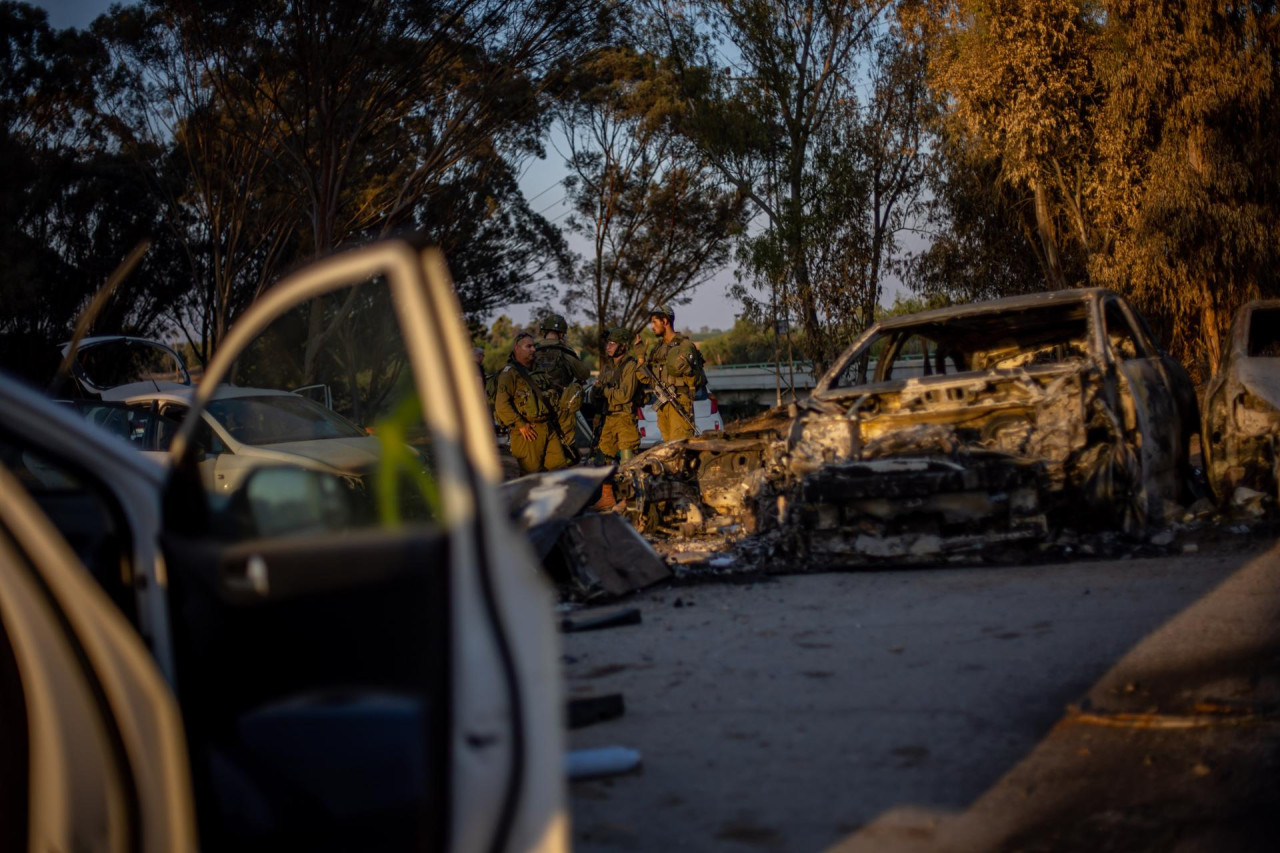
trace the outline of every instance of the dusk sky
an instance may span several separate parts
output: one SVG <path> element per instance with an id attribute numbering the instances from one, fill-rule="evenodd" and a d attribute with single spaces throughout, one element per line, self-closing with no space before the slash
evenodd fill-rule
<path id="1" fill-rule="evenodd" d="M 43 8 L 48 12 L 51 25 L 58 28 L 75 27 L 84 27 L 110 6 L 110 0 L 31 0 L 35 6 Z"/>

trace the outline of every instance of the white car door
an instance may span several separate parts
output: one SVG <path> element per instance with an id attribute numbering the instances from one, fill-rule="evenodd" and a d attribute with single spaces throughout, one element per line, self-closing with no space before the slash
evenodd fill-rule
<path id="1" fill-rule="evenodd" d="M 350 845 L 456 850 L 560 850 L 567 845 L 557 642 L 551 595 L 525 538 L 512 527 L 497 490 L 501 477 L 488 411 L 477 386 L 462 314 L 441 255 L 400 241 L 352 250 L 305 268 L 272 288 L 241 318 L 209 364 L 177 439 L 166 497 L 166 537 L 178 688 L 188 726 L 197 785 L 203 786 L 202 837 L 211 844 Z M 335 409 L 382 439 L 380 463 L 357 477 L 256 470 L 231 497 L 202 493 L 190 436 L 217 383 L 232 380 L 239 385 L 284 389 L 325 383 Z M 305 425 L 283 418 L 265 425 L 286 440 Z"/>
<path id="2" fill-rule="evenodd" d="M 150 654 L 114 602 L 105 594 L 15 477 L 0 465 L 0 794 L 0 850 L 195 851 L 196 831 L 186 746 L 177 704 Z"/>

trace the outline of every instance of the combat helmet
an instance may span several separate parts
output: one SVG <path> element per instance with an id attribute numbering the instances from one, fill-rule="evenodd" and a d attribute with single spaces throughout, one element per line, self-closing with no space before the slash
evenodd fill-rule
<path id="1" fill-rule="evenodd" d="M 674 321 L 674 311 L 670 304 L 660 304 L 653 307 L 649 313 L 649 317 L 658 316 L 664 317 L 669 321 Z"/>
<path id="2" fill-rule="evenodd" d="M 632 336 L 627 328 L 620 326 L 608 328 L 603 340 L 606 342 L 613 342 L 623 346 L 629 346 L 631 342 Z"/>
<path id="3" fill-rule="evenodd" d="M 540 331 L 554 331 L 563 334 L 567 332 L 568 328 L 567 321 L 562 315 L 552 313 L 545 316 L 542 320 L 540 326 Z"/>

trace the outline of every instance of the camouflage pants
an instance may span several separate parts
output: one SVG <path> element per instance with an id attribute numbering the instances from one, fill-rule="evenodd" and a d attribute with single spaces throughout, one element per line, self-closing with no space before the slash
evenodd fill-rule
<path id="1" fill-rule="evenodd" d="M 657 412 L 658 425 L 661 432 L 663 441 L 671 441 L 694 436 L 692 429 L 678 413 L 669 405 L 662 405 Z M 693 404 L 691 399 L 683 395 L 678 395 L 677 399 L 681 409 L 693 417 Z"/>
<path id="2" fill-rule="evenodd" d="M 510 450 L 518 463 L 522 474 L 554 470 L 567 466 L 569 462 L 561 443 L 552 430 L 550 423 L 544 422 L 532 424 L 535 431 L 535 438 L 531 441 L 525 439 L 517 427 L 512 427 L 509 432 Z"/>
<path id="3" fill-rule="evenodd" d="M 607 414 L 602 425 L 598 444 L 598 448 L 603 455 L 609 458 L 615 457 L 620 450 L 636 450 L 639 446 L 640 438 L 634 415 L 628 411 Z"/>

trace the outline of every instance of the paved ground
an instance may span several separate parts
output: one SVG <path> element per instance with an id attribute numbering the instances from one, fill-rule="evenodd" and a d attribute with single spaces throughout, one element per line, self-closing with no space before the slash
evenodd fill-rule
<path id="1" fill-rule="evenodd" d="M 586 851 L 901 849 L 1176 849 L 1151 828 L 1194 813 L 1177 804 L 1189 797 L 1206 811 L 1193 820 L 1253 836 L 1271 826 L 1263 805 L 1244 795 L 1275 770 L 1258 748 L 1269 723 L 1178 729 L 1206 698 L 1256 711 L 1274 647 L 1267 626 L 1280 626 L 1280 557 L 1220 553 L 1146 560 L 1117 560 L 1015 568 L 975 568 L 790 576 L 750 584 L 677 587 L 639 595 L 643 625 L 565 636 L 568 686 L 574 697 L 623 692 L 628 706 L 625 717 L 571 733 L 574 748 L 618 744 L 640 749 L 645 764 L 637 774 L 571 785 L 576 847 Z M 1173 841 L 1200 838 L 1198 849 L 1221 849 L 1221 837 L 1185 828 Z M 1142 730 L 1117 712 L 1160 712 Z M 1091 715 L 1063 723 L 1067 705 L 1082 702 Z M 1178 782 L 1159 795 L 1155 778 Z M 1122 847 L 1102 843 L 1114 835 L 1128 840 Z"/>

